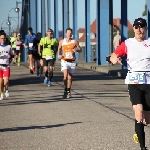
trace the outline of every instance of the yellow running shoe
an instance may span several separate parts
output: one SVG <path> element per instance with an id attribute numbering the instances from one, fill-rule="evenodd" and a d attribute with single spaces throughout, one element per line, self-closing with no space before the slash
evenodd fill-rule
<path id="1" fill-rule="evenodd" d="M 17 63 L 17 66 L 20 66 L 20 63 Z"/>
<path id="2" fill-rule="evenodd" d="M 133 135 L 133 138 L 135 142 L 135 143 L 139 143 L 138 137 L 136 133 Z"/>

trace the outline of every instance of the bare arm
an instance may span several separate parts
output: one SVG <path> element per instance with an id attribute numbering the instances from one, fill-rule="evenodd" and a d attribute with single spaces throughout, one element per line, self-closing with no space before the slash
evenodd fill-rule
<path id="1" fill-rule="evenodd" d="M 41 47 L 39 43 L 38 45 L 38 52 L 40 56 L 41 54 Z"/>
<path id="2" fill-rule="evenodd" d="M 58 48 L 58 59 L 61 59 L 62 57 L 62 44 L 63 40 L 62 39 L 59 43 Z"/>
<path id="3" fill-rule="evenodd" d="M 122 66 L 122 63 L 119 56 L 114 53 L 113 52 L 110 56 L 110 61 L 114 64 L 121 64 Z"/>
<path id="4" fill-rule="evenodd" d="M 77 51 L 78 52 L 82 52 L 82 48 L 80 47 L 79 42 L 75 40 L 75 44 L 77 48 L 76 52 Z"/>

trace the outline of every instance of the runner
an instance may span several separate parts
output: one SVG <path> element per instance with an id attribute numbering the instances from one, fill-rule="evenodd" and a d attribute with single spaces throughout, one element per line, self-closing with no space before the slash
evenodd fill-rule
<path id="1" fill-rule="evenodd" d="M 41 56 L 39 54 L 38 50 L 38 46 L 40 42 L 41 38 L 41 34 L 39 31 L 37 34 L 37 39 L 36 44 L 37 42 L 36 47 L 36 49 L 34 54 L 34 58 L 36 63 L 37 71 L 37 76 L 41 76 L 42 73 L 43 75 L 43 64 L 41 67 L 42 62 L 41 64 L 42 59 L 41 61 Z"/>
<path id="2" fill-rule="evenodd" d="M 4 44 L 6 43 L 6 34 L 3 32 L 1 32 L 0 35 L 0 85 L 1 83 L 0 88 L 0 100 L 3 100 L 4 96 L 3 92 L 4 94 L 5 92 L 5 96 L 8 97 L 9 97 L 8 85 L 9 83 L 10 69 L 9 63 L 10 64 L 9 58 L 10 60 L 13 55 L 11 48 L 11 46 L 9 45 Z"/>
<path id="3" fill-rule="evenodd" d="M 48 84 L 48 86 L 49 86 L 53 85 L 51 83 L 51 81 L 53 77 L 53 72 L 54 60 L 55 54 L 54 56 L 54 51 L 53 47 L 56 46 L 58 46 L 58 41 L 54 38 L 53 37 L 53 31 L 52 29 L 48 29 L 46 35 L 47 33 L 47 36 L 41 39 L 40 42 L 40 43 L 38 47 L 39 55 L 42 56 L 43 62 L 44 69 L 45 75 L 44 84 Z M 39 46 L 44 46 L 43 47 L 42 55 L 41 54 L 41 47 Z M 50 68 L 49 75 L 48 72 L 48 66 L 50 65 L 49 70 Z"/>
<path id="4" fill-rule="evenodd" d="M 33 30 L 30 26 L 28 29 L 28 33 L 25 37 L 25 43 L 24 41 L 25 47 L 28 51 L 28 56 L 30 69 L 30 73 L 33 74 L 35 71 L 35 64 L 34 66 L 35 62 L 34 57 L 34 52 L 36 49 L 37 42 L 36 44 L 36 42 L 37 38 L 35 33 L 33 33 Z"/>
<path id="5" fill-rule="evenodd" d="M 20 33 L 17 34 L 16 46 L 15 55 L 16 53 L 16 58 L 17 66 L 20 66 L 20 61 L 21 51 L 21 47 L 23 43 L 22 39 L 21 41 Z"/>
<path id="6" fill-rule="evenodd" d="M 134 140 L 136 143 L 140 143 L 140 146 L 141 150 L 148 150 L 145 146 L 145 137 L 144 126 L 150 124 L 150 60 L 150 38 L 147 38 L 146 35 L 147 29 L 147 25 L 146 20 L 142 18 L 137 18 L 139 19 L 135 19 L 133 26 L 134 34 L 135 32 L 135 36 L 134 38 L 130 38 L 121 43 L 111 55 L 108 61 L 112 62 L 113 64 L 117 64 L 117 63 L 121 64 L 120 57 L 122 57 L 127 54 L 127 59 L 128 69 L 129 71 L 126 78 L 125 83 L 129 85 L 128 86 L 130 98 L 133 108 L 135 115 L 135 129 Z"/>
<path id="7" fill-rule="evenodd" d="M 11 46 L 14 54 L 13 63 L 16 64 L 16 52 L 15 54 L 16 49 L 16 45 L 17 33 L 15 31 L 13 34 L 13 37 L 10 38 Z"/>
<path id="8" fill-rule="evenodd" d="M 71 28 L 67 28 L 66 31 L 66 38 L 65 38 L 59 42 L 58 51 L 58 58 L 61 59 L 61 71 L 63 72 L 64 78 L 63 77 L 64 83 L 64 96 L 62 97 L 66 98 L 70 98 L 71 97 L 71 93 L 70 89 L 71 91 L 72 79 L 73 73 L 75 72 L 76 62 L 75 52 L 82 52 L 82 50 L 80 46 L 79 45 L 78 41 L 72 39 L 72 30 Z"/>

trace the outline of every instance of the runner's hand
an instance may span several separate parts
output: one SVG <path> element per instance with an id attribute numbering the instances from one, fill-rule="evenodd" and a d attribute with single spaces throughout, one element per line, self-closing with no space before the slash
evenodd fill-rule
<path id="1" fill-rule="evenodd" d="M 11 55 L 7 55 L 7 58 L 11 58 Z"/>
<path id="2" fill-rule="evenodd" d="M 74 49 L 71 51 L 75 53 L 75 52 L 78 50 Z"/>
<path id="3" fill-rule="evenodd" d="M 62 59 L 62 55 L 58 55 L 58 59 Z"/>
<path id="4" fill-rule="evenodd" d="M 28 47 L 26 44 L 25 46 L 26 50 Z"/>
<path id="5" fill-rule="evenodd" d="M 38 54 L 41 56 L 41 53 Z"/>
<path id="6" fill-rule="evenodd" d="M 111 53 L 110 61 L 114 64 L 121 64 L 122 66 L 122 63 L 120 59 L 121 58 L 117 56 L 119 55 L 116 55 L 114 52 L 112 55 Z"/>

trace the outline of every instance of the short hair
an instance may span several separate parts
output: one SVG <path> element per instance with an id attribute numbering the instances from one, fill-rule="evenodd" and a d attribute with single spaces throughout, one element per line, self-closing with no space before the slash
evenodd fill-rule
<path id="1" fill-rule="evenodd" d="M 4 32 L 0 32 L 0 37 L 2 35 L 6 36 L 6 33 Z"/>
<path id="2" fill-rule="evenodd" d="M 5 32 L 4 30 L 0 30 L 0 33 Z"/>
<path id="3" fill-rule="evenodd" d="M 31 32 L 33 30 L 32 27 L 29 27 L 28 30 L 29 31 Z"/>
<path id="4" fill-rule="evenodd" d="M 66 33 L 69 29 L 72 33 L 72 30 L 69 26 L 66 30 Z"/>
<path id="5" fill-rule="evenodd" d="M 50 28 L 47 29 L 50 30 L 52 32 L 54 31 Z"/>

